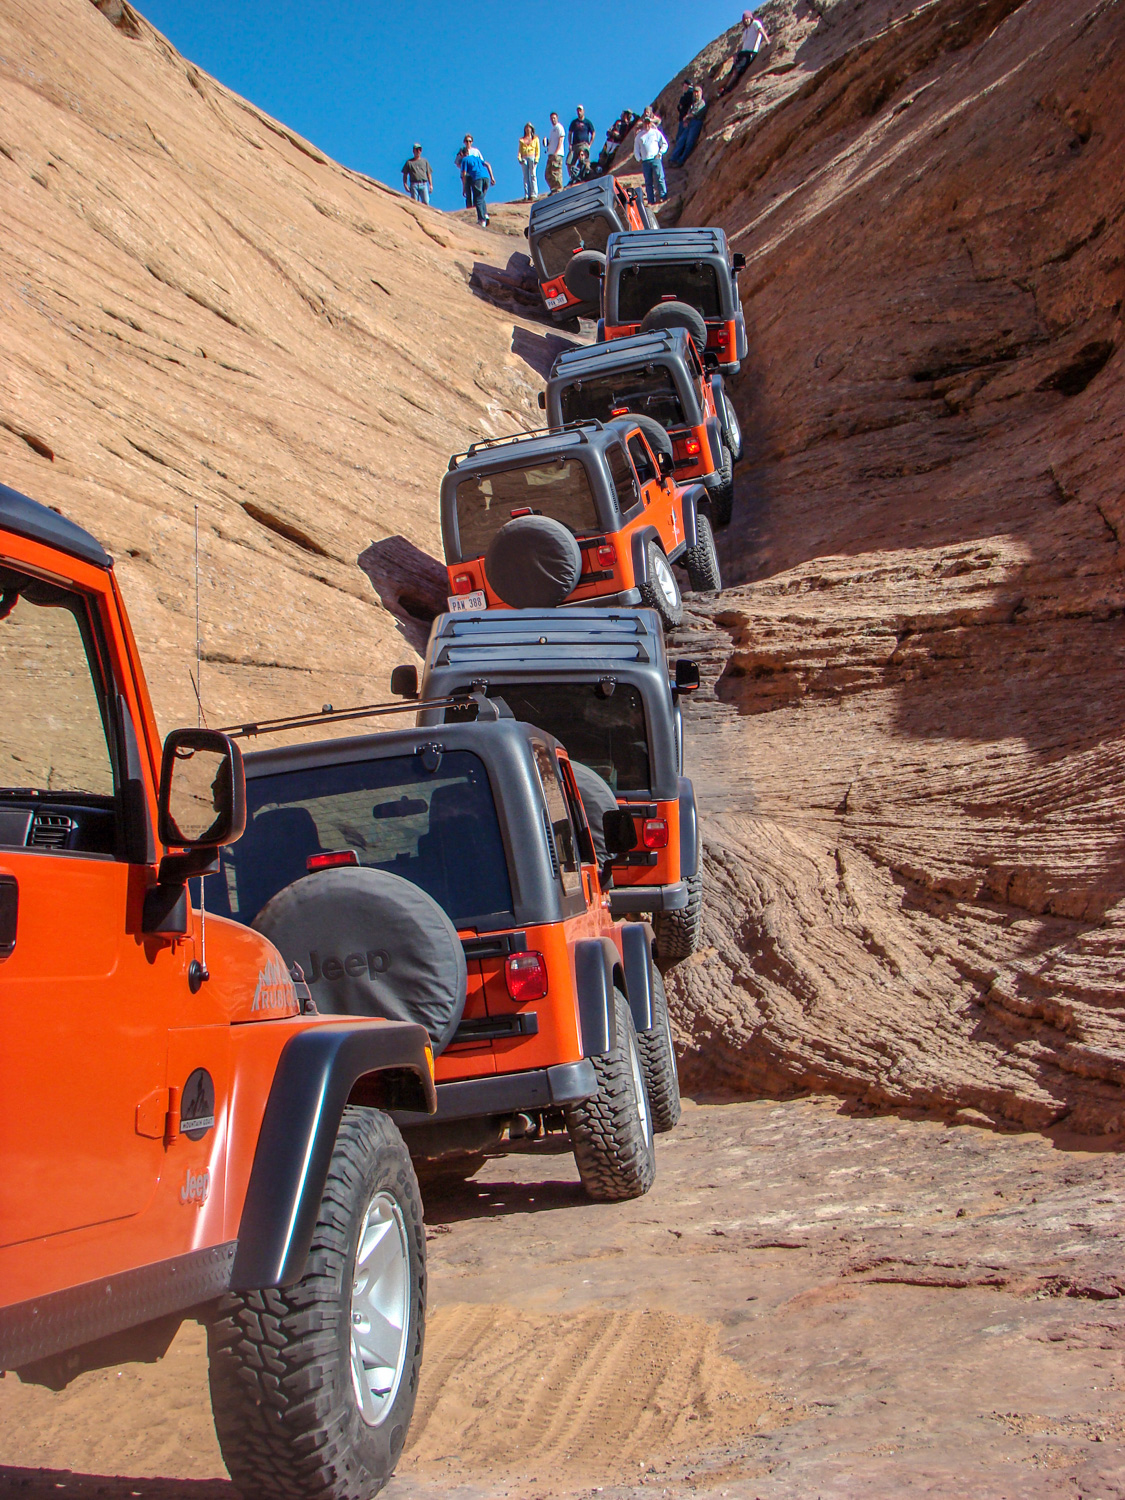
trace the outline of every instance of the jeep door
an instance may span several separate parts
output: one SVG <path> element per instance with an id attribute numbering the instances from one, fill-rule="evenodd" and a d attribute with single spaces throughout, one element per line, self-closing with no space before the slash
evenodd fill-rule
<path id="1" fill-rule="evenodd" d="M 7 899 L 6 941 L 0 950 L 0 1004 L 4 1042 L 0 1070 L 0 1243 L 13 1244 L 136 1215 L 152 1199 L 160 1178 L 164 1149 L 167 1018 L 164 997 L 173 978 L 182 979 L 191 948 L 141 937 L 148 827 L 144 809 L 146 783 L 128 704 L 134 693 L 106 572 L 66 560 L 80 586 L 61 586 L 45 575 L 0 557 L 0 876 Z M 82 1280 L 100 1273 L 86 1260 Z M 9 1278 L 4 1293 L 20 1296 Z"/>

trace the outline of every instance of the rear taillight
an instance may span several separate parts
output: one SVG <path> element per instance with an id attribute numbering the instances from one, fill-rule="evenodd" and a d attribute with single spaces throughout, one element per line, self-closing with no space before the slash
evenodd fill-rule
<path id="1" fill-rule="evenodd" d="M 726 346 L 729 341 L 729 331 L 725 326 L 717 331 L 716 336 L 716 342 L 721 346 Z"/>
<path id="2" fill-rule="evenodd" d="M 667 847 L 669 837 L 667 820 L 662 818 L 644 819 L 641 832 L 641 840 L 643 847 L 647 850 L 657 850 Z"/>
<path id="3" fill-rule="evenodd" d="M 616 564 L 616 555 L 614 545 L 607 543 L 598 546 L 596 553 L 597 561 L 600 568 L 605 569 L 613 569 Z"/>
<path id="4" fill-rule="evenodd" d="M 548 991 L 548 976 L 546 963 L 542 952 L 530 951 L 510 954 L 505 963 L 505 980 L 509 995 L 514 1002 L 521 1003 L 544 998 Z"/>
<path id="5" fill-rule="evenodd" d="M 357 866 L 359 862 L 355 850 L 347 850 L 319 853 L 308 856 L 306 862 L 306 870 L 310 873 L 326 869 L 342 866 Z"/>
<path id="6" fill-rule="evenodd" d="M 695 438 L 675 439 L 674 449 L 675 456 L 679 458 L 690 458 L 700 456 L 702 449 L 699 440 Z"/>
<path id="7" fill-rule="evenodd" d="M 453 581 L 453 591 L 455 595 L 463 595 L 472 592 L 474 588 L 474 580 L 471 574 L 465 573 L 454 574 Z"/>

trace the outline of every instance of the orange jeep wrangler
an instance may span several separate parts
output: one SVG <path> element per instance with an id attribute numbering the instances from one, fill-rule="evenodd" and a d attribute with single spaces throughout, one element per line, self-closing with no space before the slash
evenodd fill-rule
<path id="1" fill-rule="evenodd" d="M 271 942 L 241 925 L 208 916 L 188 892 L 245 824 L 245 785 L 239 748 L 215 730 L 175 729 L 161 747 L 142 668 L 110 558 L 90 533 L 15 491 L 0 485 L 0 980 L 5 1026 L 0 1110 L 0 1368 L 58 1389 L 80 1372 L 127 1360 L 159 1358 L 185 1316 L 207 1323 L 215 1427 L 227 1468 L 242 1495 L 368 1500 L 387 1480 L 403 1447 L 415 1399 L 424 1335 L 425 1264 L 422 1210 L 411 1161 L 388 1109 L 431 1110 L 435 1100 L 427 1031 L 415 1024 L 318 1015 Z"/>
<path id="2" fill-rule="evenodd" d="M 574 184 L 533 203 L 526 232 L 531 261 L 538 276 L 545 304 L 556 322 L 565 322 L 580 316 L 597 317 L 600 296 L 600 274 L 604 266 L 607 241 L 612 232 L 651 229 L 654 225 L 642 195 L 621 185 L 615 177 L 608 175 Z"/>
<path id="3" fill-rule="evenodd" d="M 673 461 L 665 431 L 651 418 L 626 414 L 607 421 L 585 420 L 561 428 L 479 442 L 452 458 L 441 486 L 441 525 L 450 587 L 449 612 L 465 613 L 494 608 L 553 608 L 560 605 L 650 606 L 670 629 L 682 620 L 682 594 L 671 564 L 682 564 L 694 591 L 714 592 L 722 588 L 707 491 L 700 485 L 681 487 L 673 479 Z"/>
<path id="4" fill-rule="evenodd" d="M 263 750 L 246 757 L 249 820 L 244 838 L 223 852 L 222 909 L 272 938 L 289 962 L 300 965 L 319 1011 L 424 1019 L 435 1042 L 438 1110 L 432 1121 L 416 1109 L 395 1114 L 415 1158 L 477 1166 L 504 1142 L 566 1128 L 586 1192 L 607 1202 L 647 1192 L 655 1173 L 653 1128 L 669 1128 L 663 1116 L 679 1098 L 666 1004 L 651 958 L 648 926 L 614 923 L 601 889 L 592 838 L 567 754 L 549 734 L 500 714 L 497 706 L 477 696 L 477 721 L 396 730 Z M 637 842 L 632 818 L 614 805 L 604 834 L 618 851 Z M 388 910 L 386 891 L 402 885 L 413 887 L 421 923 L 402 900 Z M 398 704 L 334 712 L 330 722 L 405 709 Z M 424 1003 L 410 983 L 394 985 L 396 969 L 426 978 Z M 253 733 L 308 726 L 309 718 L 246 728 Z M 437 903 L 439 922 L 424 914 Z"/>
<path id="5" fill-rule="evenodd" d="M 730 523 L 733 495 L 733 465 L 741 455 L 741 428 L 712 355 L 706 356 L 712 367 L 707 370 L 685 328 L 671 327 L 590 346 L 567 349 L 554 360 L 545 392 L 539 392 L 539 404 L 554 429 L 575 421 L 631 413 L 651 419 L 645 428 L 654 451 L 671 455 L 676 483 L 700 482 L 708 491 L 716 528 Z"/>

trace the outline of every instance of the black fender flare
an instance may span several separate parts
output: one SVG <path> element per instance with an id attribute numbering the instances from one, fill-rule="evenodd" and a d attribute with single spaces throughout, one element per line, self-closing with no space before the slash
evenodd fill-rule
<path id="1" fill-rule="evenodd" d="M 713 520 L 710 498 L 707 489 L 702 484 L 693 484 L 684 491 L 682 497 L 684 528 L 684 549 L 694 547 L 698 542 L 697 515 L 701 513 L 707 516 L 709 520 Z"/>
<path id="2" fill-rule="evenodd" d="M 699 827 L 697 806 L 693 784 L 689 778 L 679 777 L 679 806 L 680 868 L 681 880 L 697 875 L 699 867 Z"/>
<path id="3" fill-rule="evenodd" d="M 653 1027 L 652 940 L 647 924 L 640 922 L 625 923 L 621 929 L 622 951 L 627 997 L 635 1028 L 638 1033 L 648 1031 Z"/>
<path id="4" fill-rule="evenodd" d="M 596 938 L 578 940 L 574 949 L 574 967 L 583 1057 L 597 1056 L 608 1051 L 616 1044 L 616 1018 L 613 1000 L 613 965 L 618 955 L 612 944 Z"/>
<path id="5" fill-rule="evenodd" d="M 654 540 L 658 545 L 662 545 L 658 530 L 650 525 L 638 529 L 631 537 L 631 550 L 635 585 L 642 586 L 648 582 L 648 571 L 646 545 L 649 540 Z"/>
<path id="6" fill-rule="evenodd" d="M 722 466 L 723 448 L 723 433 L 721 424 L 718 418 L 709 418 L 706 427 L 708 441 L 711 451 L 711 457 L 717 471 Z"/>
<path id="7" fill-rule="evenodd" d="M 435 1111 L 436 1095 L 426 1052 L 429 1039 L 424 1027 L 406 1022 L 352 1021 L 345 1025 L 319 1025 L 297 1033 L 287 1042 L 279 1058 L 261 1126 L 242 1213 L 230 1289 L 240 1291 L 291 1285 L 303 1276 L 343 1110 L 348 1101 L 386 1108 Z"/>

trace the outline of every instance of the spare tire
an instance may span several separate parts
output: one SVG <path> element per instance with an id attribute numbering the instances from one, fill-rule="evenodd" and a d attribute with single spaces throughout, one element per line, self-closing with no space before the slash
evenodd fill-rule
<path id="1" fill-rule="evenodd" d="M 435 1054 L 448 1045 L 461 1021 L 466 995 L 467 973 L 464 951 L 453 924 L 438 904 L 418 886 L 388 872 L 351 866 L 326 870 L 305 877 L 284 888 L 263 907 L 251 925 L 277 947 L 288 964 L 300 964 L 319 1012 L 379 1017 L 421 1024 L 429 1033 Z"/>
<path id="2" fill-rule="evenodd" d="M 660 302 L 646 314 L 640 326 L 642 332 L 678 327 L 686 329 L 701 358 L 707 344 L 707 327 L 704 318 L 695 308 L 681 301 Z"/>
<path id="3" fill-rule="evenodd" d="M 631 413 L 627 419 L 631 425 L 640 427 L 644 433 L 650 447 L 656 456 L 663 452 L 670 461 L 674 461 L 674 453 L 672 441 L 663 425 L 652 417 Z"/>
<path id="4" fill-rule="evenodd" d="M 514 608 L 552 608 L 562 603 L 579 582 L 582 564 L 581 551 L 575 538 L 567 528 L 553 518 L 533 515 L 514 518 L 505 524 L 492 540 L 484 560 L 485 573 L 489 585 L 504 603 Z"/>
<path id="5" fill-rule="evenodd" d="M 571 766 L 589 825 L 599 868 L 605 864 L 607 857 L 604 832 L 604 815 L 607 811 L 618 812 L 618 803 L 608 782 L 597 772 L 585 763 L 572 759 Z"/>
<path id="6" fill-rule="evenodd" d="M 581 300 L 596 303 L 600 301 L 602 280 L 606 259 L 604 252 L 589 250 L 583 250 L 574 254 L 567 265 L 563 279 L 569 291 Z M 597 273 L 594 267 L 601 268 Z"/>

